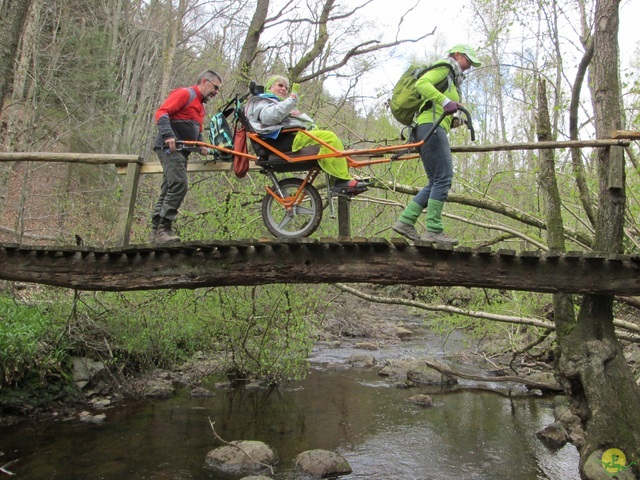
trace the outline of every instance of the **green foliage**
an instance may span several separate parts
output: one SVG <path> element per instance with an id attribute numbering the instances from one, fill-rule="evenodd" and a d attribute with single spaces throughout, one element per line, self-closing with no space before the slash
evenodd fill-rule
<path id="1" fill-rule="evenodd" d="M 261 218 L 261 203 L 266 191 L 264 187 L 266 179 L 262 176 L 254 173 L 240 180 L 232 174 L 215 174 L 192 176 L 189 193 L 182 211 L 184 217 L 179 220 L 181 234 L 186 238 L 201 240 L 251 238 L 257 238 L 265 235 L 266 231 Z"/>
<path id="2" fill-rule="evenodd" d="M 301 378 L 306 375 L 307 357 L 313 344 L 314 321 L 317 317 L 318 297 L 309 289 L 302 286 L 277 285 L 261 287 L 218 289 L 211 293 L 210 299 L 217 308 L 213 310 L 216 314 L 215 328 L 226 349 L 235 375 L 241 377 L 255 376 L 276 383 L 284 380 Z"/>
<path id="3" fill-rule="evenodd" d="M 100 355 L 110 355 L 112 363 L 120 370 L 132 371 L 154 367 L 171 367 L 199 351 L 211 354 L 222 352 L 226 354 L 229 369 L 241 376 L 254 376 L 274 382 L 303 376 L 306 368 L 306 360 L 312 341 L 313 322 L 308 313 L 316 310 L 316 298 L 301 287 L 275 286 L 246 288 L 242 287 L 205 290 L 178 290 L 113 294 L 94 294 L 83 297 L 76 316 L 96 324 L 101 327 L 93 332 L 104 337 L 103 342 L 93 342 L 97 345 L 108 345 L 108 351 L 101 351 Z"/>
<path id="4" fill-rule="evenodd" d="M 42 382 L 51 377 L 58 377 L 62 375 L 67 345 L 66 340 L 62 337 L 61 327 L 54 312 L 45 308 L 18 303 L 8 296 L 2 295 L 0 299 L 0 385 L 6 386 L 17 385 L 27 377 L 38 377 Z"/>
<path id="5" fill-rule="evenodd" d="M 175 291 L 136 292 L 124 294 L 100 293 L 83 295 L 75 315 L 78 322 L 84 325 L 85 333 L 94 340 L 82 343 L 88 351 L 82 353 L 93 357 L 98 356 L 109 361 L 119 370 L 136 371 L 154 367 L 170 367 L 185 359 L 198 350 L 210 351 L 213 347 L 208 327 L 198 315 L 198 307 L 192 291 Z"/>

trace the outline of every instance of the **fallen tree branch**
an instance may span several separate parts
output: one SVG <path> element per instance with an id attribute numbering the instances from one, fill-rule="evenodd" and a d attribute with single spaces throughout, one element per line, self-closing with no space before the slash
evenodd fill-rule
<path id="1" fill-rule="evenodd" d="M 464 309 L 446 305 L 430 305 L 420 302 L 412 300 L 392 298 L 367 294 L 350 286 L 343 284 L 337 283 L 333 285 L 339 289 L 369 301 L 388 304 L 398 304 L 418 308 L 423 310 L 443 312 L 477 318 L 485 319 L 507 323 L 534 326 L 539 328 L 556 330 L 553 323 L 525 317 L 520 317 L 487 313 Z"/>
<path id="2" fill-rule="evenodd" d="M 422 310 L 443 312 L 475 318 L 483 319 L 506 323 L 531 326 L 548 330 L 555 331 L 555 324 L 551 322 L 525 317 L 520 317 L 487 313 L 464 309 L 446 305 L 430 305 L 417 301 L 373 295 L 368 294 L 347 285 L 339 283 L 333 283 L 335 287 L 343 291 L 354 295 L 365 300 L 377 303 L 402 305 L 422 309 Z M 629 322 L 613 319 L 614 326 L 634 332 L 640 333 L 640 327 Z M 636 343 L 640 343 L 640 337 L 637 335 L 616 332 L 619 339 Z"/>
<path id="3" fill-rule="evenodd" d="M 531 380 L 524 377 L 516 376 L 486 376 L 474 375 L 461 372 L 436 362 L 429 360 L 423 360 L 426 365 L 442 373 L 470 380 L 485 382 L 513 382 L 520 383 L 532 388 L 536 388 L 549 391 L 563 392 L 565 390 L 558 384 L 550 384 Z"/>

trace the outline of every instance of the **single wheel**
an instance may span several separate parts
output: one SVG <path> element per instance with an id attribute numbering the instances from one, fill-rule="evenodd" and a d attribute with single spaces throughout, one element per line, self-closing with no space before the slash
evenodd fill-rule
<path id="1" fill-rule="evenodd" d="M 293 198 L 304 180 L 296 178 L 289 178 L 278 181 L 285 205 L 280 204 L 271 194 L 267 193 L 262 203 L 262 215 L 263 221 L 270 233 L 277 237 L 291 238 L 298 237 L 307 237 L 315 231 L 321 222 L 323 209 L 320 194 L 314 186 L 307 183 L 301 193 L 301 197 L 295 203 Z M 275 185 L 272 190 L 277 193 Z"/>

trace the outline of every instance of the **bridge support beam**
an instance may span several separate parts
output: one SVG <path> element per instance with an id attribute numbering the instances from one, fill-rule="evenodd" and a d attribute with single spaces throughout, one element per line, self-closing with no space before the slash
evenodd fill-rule
<path id="1" fill-rule="evenodd" d="M 194 289 L 202 287 L 283 283 L 341 283 L 405 284 L 427 286 L 458 286 L 559 293 L 640 295 L 640 257 L 613 255 L 570 253 L 562 255 L 545 255 L 538 252 L 516 252 L 508 250 L 438 248 L 422 241 L 412 246 L 402 239 L 302 239 L 279 242 L 274 239 L 203 243 L 195 242 L 160 246 L 136 245 L 122 249 L 102 249 L 86 247 L 32 247 L 0 243 L 0 279 L 38 283 L 83 290 L 125 291 L 174 288 Z"/>

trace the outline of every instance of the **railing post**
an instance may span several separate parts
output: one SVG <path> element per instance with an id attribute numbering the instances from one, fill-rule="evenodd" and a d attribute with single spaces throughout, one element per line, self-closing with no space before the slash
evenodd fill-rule
<path id="1" fill-rule="evenodd" d="M 338 235 L 341 237 L 351 237 L 350 228 L 350 199 L 342 195 L 338 195 L 338 229 L 339 227 Z"/>
<path id="2" fill-rule="evenodd" d="M 612 146 L 609 151 L 609 168 L 607 180 L 607 185 L 608 189 L 622 189 L 624 186 L 624 147 Z"/>
<path id="3" fill-rule="evenodd" d="M 116 242 L 118 247 L 123 247 L 128 245 L 130 240 L 130 231 L 134 213 L 141 168 L 142 159 L 140 156 L 137 162 L 127 164 L 127 171 L 119 209 L 119 218 L 118 223 L 117 238 Z"/>

